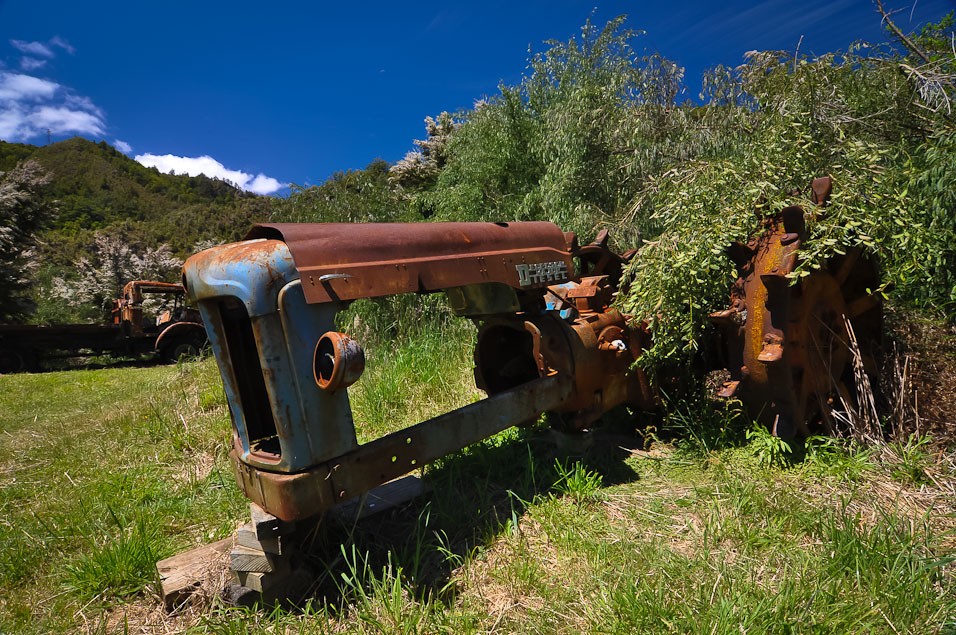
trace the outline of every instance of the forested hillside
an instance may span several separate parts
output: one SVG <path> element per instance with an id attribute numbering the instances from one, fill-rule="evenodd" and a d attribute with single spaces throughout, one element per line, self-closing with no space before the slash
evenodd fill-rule
<path id="1" fill-rule="evenodd" d="M 228 182 L 203 176 L 170 175 L 142 166 L 104 142 L 94 143 L 82 138 L 75 138 L 41 147 L 0 142 L 0 172 L 12 169 L 19 160 L 34 159 L 51 174 L 52 179 L 43 197 L 58 210 L 49 225 L 47 237 L 55 241 L 75 239 L 87 231 L 105 230 L 121 226 L 152 246 L 167 242 L 175 253 L 186 255 L 196 243 L 206 240 L 218 240 L 242 235 L 250 218 L 268 214 L 270 199 L 243 191 Z"/>
<path id="2" fill-rule="evenodd" d="M 30 236 L 20 236 L 29 248 L 28 254 L 19 254 L 17 268 L 31 272 L 28 294 L 9 311 L 14 302 L 10 299 L 3 313 L 44 322 L 99 318 L 102 305 L 124 278 L 144 276 L 176 279 L 179 262 L 196 250 L 197 246 L 239 239 L 254 221 L 270 217 L 271 199 L 242 191 L 228 182 L 203 176 L 171 175 L 140 165 L 104 142 L 95 143 L 78 137 L 41 147 L 0 141 L 0 171 L 11 175 L 18 164 L 34 163 L 44 176 L 44 185 L 33 187 L 32 205 L 42 219 Z M 88 293 L 91 283 L 104 277 L 112 280 Z"/>

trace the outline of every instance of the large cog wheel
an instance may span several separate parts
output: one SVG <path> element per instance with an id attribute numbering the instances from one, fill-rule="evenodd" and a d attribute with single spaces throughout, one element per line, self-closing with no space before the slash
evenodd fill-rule
<path id="1" fill-rule="evenodd" d="M 860 366 L 871 377 L 877 372 L 875 358 L 882 330 L 882 301 L 877 291 L 880 276 L 874 260 L 857 247 L 835 257 L 794 285 L 788 275 L 795 270 L 806 231 L 803 208 L 792 206 L 766 221 L 764 233 L 746 245 L 736 244 L 728 252 L 738 267 L 739 277 L 731 289 L 732 305 L 710 316 L 721 330 L 726 346 L 726 360 L 730 378 L 720 389 L 719 396 L 740 398 L 753 418 L 765 424 L 776 435 L 786 438 L 819 434 L 842 434 L 849 417 L 847 409 L 857 409 L 859 387 L 856 380 Z"/>

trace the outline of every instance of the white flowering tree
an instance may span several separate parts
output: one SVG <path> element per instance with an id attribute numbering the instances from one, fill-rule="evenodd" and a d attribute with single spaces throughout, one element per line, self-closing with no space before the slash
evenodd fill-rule
<path id="1" fill-rule="evenodd" d="M 36 232 L 52 216 L 54 209 L 41 198 L 40 192 L 51 180 L 50 175 L 36 161 L 28 160 L 20 163 L 9 172 L 0 172 L 0 319 L 5 321 L 23 314 L 26 308 L 25 293 L 30 284 L 30 273 L 35 270 L 32 250 L 36 245 Z"/>
<path id="2" fill-rule="evenodd" d="M 394 184 L 404 188 L 421 188 L 434 182 L 445 164 L 446 148 L 451 136 L 460 125 L 448 112 L 443 112 L 436 118 L 426 116 L 425 121 L 427 137 L 423 140 L 415 140 L 416 149 L 410 152 L 402 159 L 392 166 L 389 172 L 389 180 Z"/>
<path id="3" fill-rule="evenodd" d="M 73 307 L 94 306 L 100 309 L 107 309 L 113 299 L 119 297 L 125 284 L 132 280 L 156 280 L 163 281 L 177 279 L 183 262 L 172 254 L 168 246 L 164 244 L 156 248 L 144 247 L 131 243 L 118 233 L 102 232 L 96 234 L 88 257 L 81 258 L 75 263 L 76 273 L 70 277 L 58 277 L 53 280 L 51 294 Z"/>

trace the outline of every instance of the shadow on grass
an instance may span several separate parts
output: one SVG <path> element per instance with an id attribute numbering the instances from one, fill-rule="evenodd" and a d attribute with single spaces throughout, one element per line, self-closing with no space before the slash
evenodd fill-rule
<path id="1" fill-rule="evenodd" d="M 300 539 L 301 562 L 311 571 L 312 586 L 303 600 L 313 600 L 333 611 L 375 597 L 382 602 L 398 589 L 418 601 L 446 604 L 456 596 L 456 570 L 469 561 L 474 554 L 493 545 L 499 537 L 517 531 L 530 505 L 566 492 L 569 467 L 584 475 L 599 474 L 601 486 L 635 482 L 640 476 L 626 461 L 635 449 L 644 449 L 649 441 L 665 440 L 699 454 L 746 443 L 744 421 L 722 404 L 685 401 L 670 407 L 666 416 L 652 419 L 621 409 L 608 414 L 592 432 L 564 433 L 549 427 L 513 428 L 428 465 L 423 479 L 429 491 L 406 505 L 347 525 L 327 519 L 312 534 Z"/>
<path id="2" fill-rule="evenodd" d="M 73 370 L 97 370 L 115 368 L 142 368 L 156 366 L 164 363 L 158 355 L 154 356 L 138 358 L 113 358 L 104 356 L 68 358 L 46 361 L 44 367 L 39 372 L 53 372 Z"/>
<path id="3" fill-rule="evenodd" d="M 65 357 L 44 360 L 39 369 L 28 371 L 33 374 L 39 373 L 78 370 L 95 370 L 125 368 L 145 368 L 163 365 L 171 365 L 176 363 L 165 360 L 159 353 L 149 353 L 141 356 L 125 357 L 113 357 L 109 355 Z M 205 358 L 207 353 L 203 352 L 198 356 L 183 358 L 191 361 Z"/>
<path id="4" fill-rule="evenodd" d="M 644 439 L 634 432 L 634 421 L 605 425 L 600 431 L 583 433 L 561 433 L 539 428 L 512 429 L 429 465 L 423 480 L 429 491 L 406 505 L 347 526 L 327 521 L 307 540 L 312 546 L 304 553 L 304 561 L 316 575 L 308 596 L 331 607 L 347 604 L 356 591 L 355 584 L 373 586 L 386 575 L 401 577 L 402 586 L 418 599 L 443 602 L 454 596 L 453 573 L 478 550 L 493 543 L 498 536 L 516 529 L 528 506 L 545 496 L 558 495 L 555 487 L 560 478 L 558 465 L 580 464 L 583 469 L 600 475 L 603 485 L 636 481 L 639 475 L 624 461 L 631 453 L 628 448 L 642 448 Z"/>

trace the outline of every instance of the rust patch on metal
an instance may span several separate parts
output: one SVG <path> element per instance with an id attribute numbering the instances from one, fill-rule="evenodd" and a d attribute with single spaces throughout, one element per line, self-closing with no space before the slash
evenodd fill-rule
<path id="1" fill-rule="evenodd" d="M 573 272 L 572 256 L 567 252 L 564 233 L 553 224 L 542 222 L 518 223 L 262 224 L 253 228 L 246 238 L 281 239 L 288 245 L 300 275 L 307 300 L 315 303 L 416 292 L 426 292 L 489 282 L 503 283 L 517 289 L 541 288 L 569 280 Z"/>

